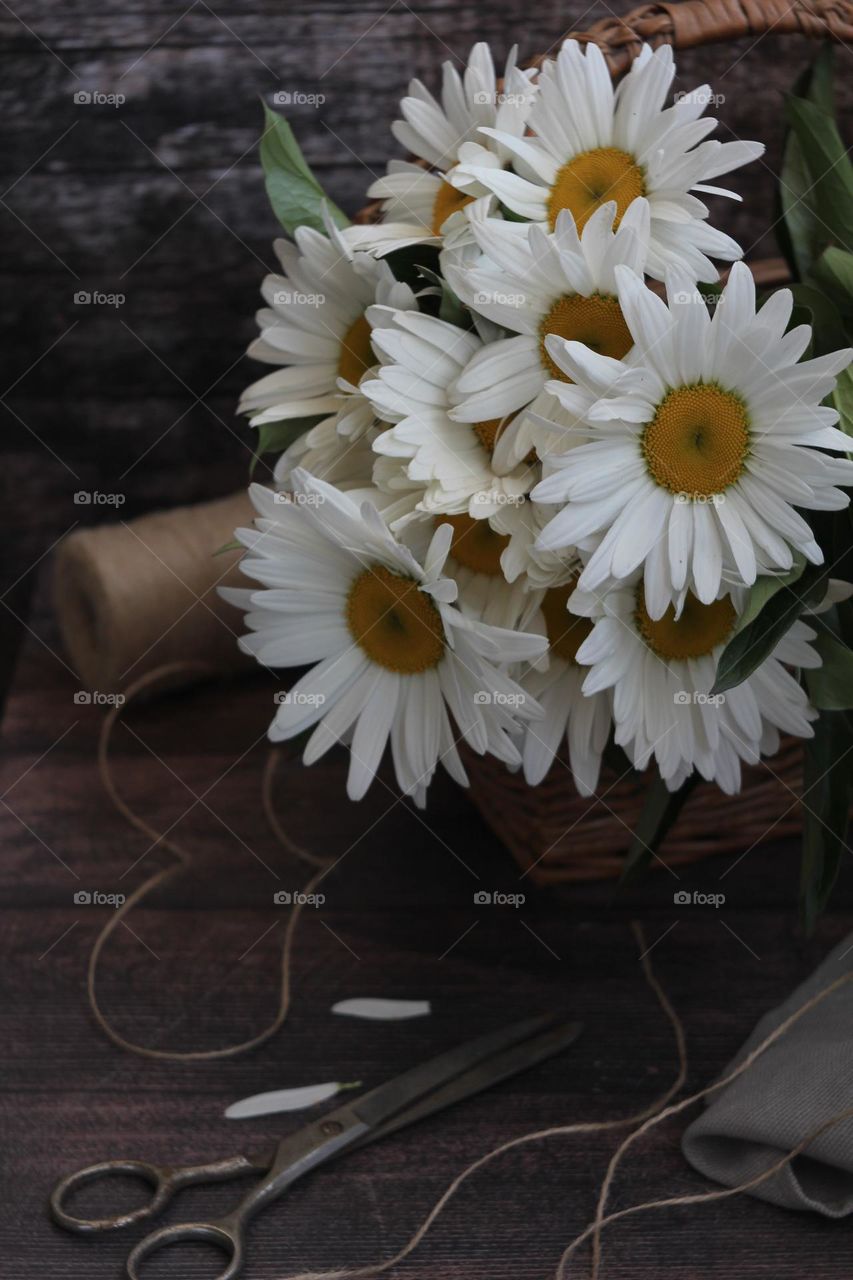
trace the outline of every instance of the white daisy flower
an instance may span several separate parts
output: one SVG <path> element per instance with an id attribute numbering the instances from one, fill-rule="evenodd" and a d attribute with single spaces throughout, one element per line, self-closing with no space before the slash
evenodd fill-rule
<path id="1" fill-rule="evenodd" d="M 579 573 L 575 548 L 561 548 L 555 551 L 541 550 L 536 545 L 538 537 L 556 513 L 556 507 L 535 502 L 528 496 L 522 503 L 503 506 L 489 521 L 496 532 L 505 536 L 507 540 L 500 559 L 502 573 L 510 584 L 521 579 L 528 591 L 537 591 L 566 584 Z"/>
<path id="2" fill-rule="evenodd" d="M 251 425 L 334 412 L 353 394 L 364 372 L 374 364 L 370 329 L 386 315 L 385 307 L 405 309 L 417 306 L 411 288 L 395 279 L 388 265 L 366 254 L 353 253 L 329 218 L 325 218 L 328 236 L 306 226 L 295 231 L 295 244 L 280 238 L 274 245 L 283 272 L 266 277 L 261 290 L 268 305 L 256 314 L 261 335 L 250 344 L 247 355 L 267 363 L 286 366 L 248 386 L 241 399 L 238 411 L 250 414 Z"/>
<path id="3" fill-rule="evenodd" d="M 480 139 L 479 128 L 489 126 L 510 138 L 521 138 L 537 90 L 532 83 L 533 71 L 521 71 L 516 65 L 517 48 L 513 47 L 507 60 L 500 91 L 489 46 L 482 42 L 474 45 L 462 77 L 449 61 L 443 65 L 443 85 L 439 102 L 418 79 L 410 81 L 408 96 L 401 101 L 402 119 L 393 122 L 391 131 L 407 152 L 423 163 L 391 160 L 385 176 L 372 184 L 367 196 L 385 201 L 380 225 L 347 228 L 348 243 L 383 253 L 418 242 L 441 243 L 448 221 L 475 197 L 488 194 L 483 184 L 469 176 L 452 186 L 443 175 L 454 168 L 467 143 L 476 138 L 485 144 L 476 149 L 486 166 L 500 169 L 510 162 L 510 152 L 501 139 Z"/>
<path id="4" fill-rule="evenodd" d="M 391 426 L 374 441 L 375 452 L 399 460 L 410 480 L 421 485 L 423 492 L 417 508 L 426 513 L 470 514 L 480 519 L 488 517 L 504 503 L 520 501 L 539 475 L 528 466 L 518 466 L 506 475 L 498 474 L 491 462 L 496 441 L 503 424 L 498 420 L 459 423 L 450 416 L 456 403 L 455 384 L 472 357 L 485 348 L 477 334 L 430 316 L 409 312 L 396 313 L 392 323 L 374 333 L 374 346 L 381 363 L 375 379 L 365 379 L 361 386 L 378 418 Z"/>
<path id="5" fill-rule="evenodd" d="M 537 596 L 538 623 L 532 624 L 532 629 L 545 632 L 548 642 L 548 669 L 533 669 L 519 681 L 544 708 L 544 719 L 526 727 L 523 751 L 523 768 L 526 782 L 537 786 L 546 776 L 563 741 L 567 743 L 571 773 L 577 790 L 581 796 L 591 796 L 597 787 L 602 757 L 612 725 L 611 695 L 606 691 L 585 695 L 582 688 L 589 671 L 578 664 L 576 653 L 592 631 L 592 621 L 568 611 L 567 602 L 576 588 L 577 573 L 564 585 L 551 588 Z"/>
<path id="6" fill-rule="evenodd" d="M 590 218 L 579 237 L 571 212 L 562 213 L 552 234 L 539 226 L 523 226 L 487 217 L 472 219 L 472 232 L 484 256 L 480 266 L 463 268 L 448 262 L 447 281 L 465 304 L 514 335 L 497 340 L 476 353 L 456 381 L 457 406 L 449 412 L 460 423 L 504 418 L 535 401 L 551 378 L 565 378 L 564 371 L 554 362 L 547 345 L 548 334 L 576 340 L 609 357 L 620 360 L 629 353 L 633 341 L 616 295 L 616 267 L 641 273 L 648 243 L 648 204 L 637 199 L 616 231 L 612 230 L 617 205 L 607 203 Z M 526 422 L 520 414 L 515 430 L 507 433 L 497 460 L 499 465 L 519 460 L 521 449 L 529 444 L 527 435 L 521 442 L 516 438 Z"/>
<path id="7" fill-rule="evenodd" d="M 496 531 L 489 520 L 475 518 L 467 514 L 451 515 L 442 514 L 426 519 L 421 511 L 417 511 L 398 521 L 395 531 L 417 558 L 424 558 L 429 541 L 437 527 L 448 526 L 450 530 L 450 544 L 444 572 L 458 585 L 456 604 L 465 615 L 496 627 L 524 631 L 528 630 L 527 620 L 533 616 L 526 581 L 508 582 L 503 570 L 503 558 L 510 540 Z M 389 506 L 382 505 L 383 518 L 389 523 Z M 388 503 L 383 493 L 379 503 Z"/>
<path id="8" fill-rule="evenodd" d="M 708 85 L 679 96 L 673 106 L 664 108 L 675 72 L 672 49 L 666 44 L 654 51 L 645 44 L 616 90 L 599 47 L 566 40 L 557 58 L 544 63 L 539 79 L 539 93 L 527 121 L 532 136 L 512 136 L 488 127 L 481 130 L 492 144 L 499 141 L 513 156 L 513 170 L 493 166 L 471 150 L 450 179 L 457 187 L 474 179 L 496 194 L 502 204 L 522 218 L 554 227 L 561 211 L 570 210 L 580 228 L 605 201 L 616 201 L 618 221 L 636 198 L 646 197 L 651 208 L 651 234 L 646 272 L 661 279 L 667 267 L 678 265 L 695 279 L 714 281 L 718 275 L 708 255 L 728 261 L 742 256 L 736 241 L 707 225 L 708 207 L 693 192 L 733 195 L 707 183 L 763 154 L 760 143 L 704 141 L 717 124 L 713 118 L 699 119 L 712 97 Z"/>
<path id="9" fill-rule="evenodd" d="M 391 533 L 369 501 L 359 505 L 333 487 L 297 469 L 289 501 L 256 484 L 249 490 L 258 514 L 254 528 L 236 531 L 247 551 L 241 571 L 261 584 L 260 590 L 227 595 L 247 608 L 248 635 L 241 638 L 240 647 L 271 668 L 317 663 L 283 698 L 268 732 L 273 741 L 287 740 L 313 727 L 303 756 L 309 765 L 342 740 L 351 751 L 348 785 L 350 799 L 361 798 L 373 780 L 388 741 L 401 790 L 421 804 L 439 761 L 462 786 L 468 782 L 455 744 L 462 739 L 478 754 L 493 753 L 513 767 L 521 763 L 514 737 L 523 721 L 541 714 L 541 709 L 497 665 L 537 658 L 545 646 L 541 637 L 489 627 L 464 616 L 454 605 L 456 583 L 441 574 L 453 531 L 439 527 L 430 543 L 423 567 Z"/>
<path id="10" fill-rule="evenodd" d="M 342 425 L 341 418 L 350 425 L 355 414 L 340 412 L 322 420 L 294 441 L 280 456 L 274 470 L 274 479 L 279 490 L 289 490 L 294 471 L 300 468 L 344 491 L 366 488 L 372 485 L 375 460 L 373 442 L 379 433 L 369 404 L 365 399 L 359 406 L 367 411 L 368 422 L 363 429 L 347 434 Z"/>
<path id="11" fill-rule="evenodd" d="M 514 630 L 521 626 L 520 620 L 527 610 L 528 598 L 524 582 L 509 584 L 501 573 L 499 561 L 497 571 L 485 572 L 475 570 L 458 559 L 460 541 L 470 534 L 476 541 L 479 530 L 488 528 L 488 522 L 476 522 L 476 528 L 460 532 L 459 528 L 454 528 L 454 545 L 446 567 L 446 573 L 457 583 L 458 591 L 457 605 L 464 614 L 492 626 Z M 440 522 L 470 519 L 464 517 L 442 517 Z M 467 550 L 463 554 L 467 560 Z"/>
<path id="12" fill-rule="evenodd" d="M 756 314 L 754 280 L 745 265 L 736 263 L 712 320 L 700 295 L 683 282 L 669 283 L 669 307 L 631 273 L 618 267 L 620 304 L 636 344 L 630 364 L 602 357 L 576 342 L 547 338 L 548 351 L 565 372 L 596 399 L 586 415 L 592 441 L 551 459 L 551 471 L 532 493 L 535 500 L 565 504 L 540 536 L 540 548 L 571 547 L 594 534 L 601 537 L 582 574 L 580 587 L 591 592 L 644 566 L 646 606 L 656 619 L 689 588 L 706 605 L 716 600 L 723 580 L 751 585 L 759 572 L 790 570 L 795 550 L 817 565 L 824 556 L 799 509 L 842 509 L 850 496 L 835 486 L 853 484 L 853 462 L 828 456 L 823 449 L 846 451 L 850 440 L 834 426 L 839 413 L 821 403 L 835 387 L 835 376 L 850 363 L 852 351 L 846 350 L 797 363 L 812 335 L 807 324 L 785 332 L 793 308 L 790 290 L 778 290 Z M 576 389 L 555 381 L 548 386 L 556 397 L 571 396 Z"/>
<path id="13" fill-rule="evenodd" d="M 636 574 L 600 597 L 577 589 L 570 600 L 572 611 L 595 620 L 592 630 L 577 651 L 577 661 L 590 668 L 582 688 L 588 696 L 612 689 L 615 739 L 641 771 L 654 756 L 662 778 L 674 791 L 694 769 L 729 795 L 739 790 L 741 761 L 752 764 L 778 750 L 780 732 L 806 738 L 814 735 L 810 723 L 817 716 L 799 682 L 785 667 L 814 668 L 822 662 L 810 643 L 816 633 L 802 621 L 795 622 L 770 655 L 745 682 L 721 695 L 711 695 L 721 652 L 736 629 L 746 595 L 741 589 L 704 604 L 688 591 L 678 617 L 671 605 L 660 619 L 650 617 L 640 577 Z"/>

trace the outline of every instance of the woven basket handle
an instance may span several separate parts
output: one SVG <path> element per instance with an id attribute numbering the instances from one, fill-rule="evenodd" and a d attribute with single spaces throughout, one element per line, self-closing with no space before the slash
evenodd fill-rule
<path id="1" fill-rule="evenodd" d="M 640 6 L 621 18 L 614 16 L 601 20 L 586 31 L 569 33 L 571 37 L 582 43 L 596 43 L 602 51 L 614 76 L 626 70 L 644 42 L 656 47 L 664 43 L 682 49 L 749 37 L 758 38 L 765 34 L 799 34 L 815 39 L 831 39 L 844 43 L 853 43 L 853 0 L 773 0 L 685 0 L 681 3 L 659 3 Z M 529 65 L 539 66 L 550 53 L 534 58 Z"/>

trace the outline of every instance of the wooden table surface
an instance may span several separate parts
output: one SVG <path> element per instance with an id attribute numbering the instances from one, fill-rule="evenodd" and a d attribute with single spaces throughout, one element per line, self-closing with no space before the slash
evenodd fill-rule
<path id="1" fill-rule="evenodd" d="M 467 1036 L 536 1011 L 557 1008 L 583 1020 L 586 1032 L 568 1053 L 419 1127 L 316 1173 L 255 1222 L 247 1275 L 258 1280 L 384 1258 L 399 1248 L 462 1165 L 509 1137 L 552 1124 L 630 1115 L 663 1090 L 676 1068 L 671 1031 L 643 980 L 629 921 L 642 920 L 655 968 L 687 1028 L 691 1090 L 714 1078 L 765 1010 L 781 999 L 853 925 L 853 879 L 847 862 L 834 904 L 810 942 L 798 933 L 794 911 L 797 849 L 769 844 L 735 860 L 713 859 L 677 881 L 660 872 L 614 903 L 607 884 L 560 895 L 531 888 L 459 790 L 440 780 L 423 816 L 398 799 L 387 775 L 358 807 L 344 799 L 345 759 L 333 756 L 308 771 L 286 762 L 280 770 L 276 802 L 290 833 L 312 849 L 342 859 L 322 887 L 326 903 L 307 911 L 295 947 L 292 1013 L 282 1031 L 262 1049 L 232 1060 L 191 1064 L 147 1061 L 114 1047 L 96 1028 L 85 1003 L 87 954 L 110 908 L 74 902 L 79 891 L 126 894 L 169 857 L 128 826 L 105 800 L 94 761 L 101 710 L 74 702 L 75 679 L 65 666 L 39 592 L 4 714 L 1 820 L 3 863 L 2 1126 L 0 1253 L 11 1277 L 119 1278 L 128 1243 L 118 1235 L 94 1242 L 72 1238 L 48 1221 L 45 1200 L 56 1177 L 84 1162 L 117 1155 L 181 1161 L 234 1152 L 290 1130 L 298 1118 L 272 1118 L 239 1125 L 222 1118 L 227 1103 L 255 1091 L 328 1079 L 376 1082 Z M 104 955 L 100 991 L 105 1010 L 126 1037 L 158 1048 L 203 1049 L 243 1039 L 264 1027 L 275 1011 L 279 951 L 288 909 L 273 894 L 301 887 L 307 875 L 269 833 L 258 799 L 273 681 L 260 677 L 176 694 L 130 710 L 115 735 L 115 775 L 128 801 L 193 853 L 194 867 L 134 912 Z M 503 1156 L 471 1181 L 396 1276 L 536 1280 L 551 1275 L 562 1247 L 587 1223 L 614 1138 L 595 1135 L 546 1141 Z M 850 1280 L 850 1228 L 740 1198 L 723 1204 L 646 1216 L 616 1227 L 607 1243 L 604 1280 L 838 1277 Z M 706 1187 L 679 1155 L 679 1123 L 669 1122 L 643 1142 L 619 1178 L 613 1198 L 617 1206 Z M 432 1017 L 396 1024 L 358 1023 L 329 1013 L 335 1001 L 358 994 L 430 999 Z M 149 1275 L 211 1275 L 211 1260 L 190 1246 Z M 676 908 L 674 886 L 726 893 L 721 909 Z M 520 908 L 477 906 L 473 894 L 482 887 L 526 894 Z M 233 1186 L 186 1194 L 181 1211 L 227 1205 Z M 93 1191 L 85 1206 L 107 1207 Z"/>
<path id="2" fill-rule="evenodd" d="M 399 801 L 386 778 L 359 807 L 344 800 L 342 758 L 281 770 L 277 800 L 290 830 L 313 849 L 342 856 L 320 909 L 308 912 L 295 947 L 292 1015 L 276 1039 L 248 1057 L 193 1065 L 147 1061 L 117 1049 L 94 1026 L 83 993 L 88 953 L 109 909 L 74 901 L 77 892 L 126 893 L 167 858 L 109 808 L 94 766 L 100 709 L 73 702 L 81 683 L 60 651 L 46 596 L 51 545 L 75 524 L 115 518 L 115 506 L 75 504 L 78 489 L 121 495 L 121 517 L 230 492 L 244 482 L 252 440 L 233 415 L 238 391 L 260 371 L 242 358 L 276 226 L 264 198 L 257 154 L 261 93 L 322 94 L 321 106 L 297 105 L 291 114 L 308 156 L 332 196 L 352 213 L 394 149 L 387 126 L 411 73 L 436 84 L 438 64 L 485 36 L 502 55 L 515 39 L 524 58 L 613 11 L 603 0 L 541 4 L 387 0 L 208 3 L 20 0 L 0 8 L 3 119 L 15 129 L 0 165 L 4 193 L 0 216 L 8 262 L 0 304 L 5 326 L 3 535 L 0 545 L 0 694 L 10 689 L 2 728 L 2 1125 L 0 1269 L 17 1280 L 119 1280 L 128 1243 L 117 1235 L 94 1244 L 56 1230 L 44 1208 L 54 1179 L 83 1162 L 120 1154 L 179 1161 L 227 1153 L 288 1130 L 284 1118 L 237 1126 L 221 1118 L 226 1103 L 257 1090 L 336 1077 L 373 1083 L 468 1035 L 551 1006 L 583 1019 L 587 1030 L 571 1052 L 414 1130 L 317 1173 L 254 1224 L 248 1280 L 383 1259 L 400 1247 L 459 1168 L 501 1141 L 545 1125 L 632 1114 L 664 1089 L 675 1068 L 672 1034 L 643 980 L 628 922 L 642 918 L 657 970 L 688 1030 L 691 1088 L 713 1079 L 755 1024 L 853 925 L 853 881 L 847 861 L 833 907 L 809 942 L 795 927 L 796 849 L 772 845 L 700 867 L 684 884 L 728 895 L 722 910 L 675 910 L 671 877 L 657 874 L 614 904 L 606 884 L 560 896 L 519 885 L 514 865 L 462 794 L 440 780 L 424 817 Z M 105 1009 L 125 1035 L 158 1048 L 210 1048 L 252 1035 L 272 1017 L 285 912 L 272 898 L 306 876 L 269 835 L 258 800 L 273 687 L 262 679 L 208 688 L 135 708 L 115 734 L 116 770 L 128 798 L 195 852 L 194 868 L 137 910 L 107 948 L 99 987 Z M 469 1183 L 397 1276 L 461 1280 L 539 1280 L 552 1274 L 562 1247 L 588 1222 L 613 1138 L 552 1140 L 505 1155 Z M 603 1280 L 850 1278 L 850 1228 L 740 1200 L 629 1220 L 607 1239 Z M 721 97 L 722 137 L 762 137 L 767 157 L 735 178 L 746 206 L 716 201 L 714 215 L 757 257 L 777 252 L 770 227 L 782 136 L 782 95 L 811 53 L 808 43 L 774 36 L 680 57 L 678 89 L 709 80 Z M 677 1125 L 667 1125 L 643 1143 L 613 1190 L 617 1206 L 704 1186 L 680 1158 Z M 432 1017 L 401 1024 L 363 1024 L 329 1014 L 336 999 L 363 994 L 430 998 Z M 472 895 L 483 887 L 527 894 L 520 909 L 476 907 Z M 151 1265 L 150 1277 L 211 1275 L 194 1253 L 181 1251 L 177 1269 Z M 181 1212 L 223 1207 L 232 1191 L 218 1188 L 184 1197 Z M 74 101 L 79 93 L 124 94 L 122 106 Z M 77 292 L 122 296 L 118 306 L 77 300 Z"/>

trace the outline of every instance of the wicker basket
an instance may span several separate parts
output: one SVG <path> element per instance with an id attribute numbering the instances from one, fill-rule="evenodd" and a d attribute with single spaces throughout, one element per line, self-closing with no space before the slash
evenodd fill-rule
<path id="1" fill-rule="evenodd" d="M 481 813 L 533 882 L 548 884 L 618 877 L 640 813 L 651 774 L 614 774 L 605 764 L 596 797 L 581 799 L 572 786 L 566 755 L 559 755 L 542 785 L 530 788 L 519 774 L 510 774 L 500 761 L 464 752 L 471 783 L 471 797 Z M 650 4 L 634 9 L 622 19 L 611 15 L 586 31 L 569 33 L 577 41 L 599 45 L 615 78 L 626 70 L 644 43 L 684 49 L 768 34 L 795 34 L 853 45 L 853 0 L 692 0 L 674 4 Z M 764 841 L 798 833 L 801 826 L 802 749 L 797 740 L 787 739 L 772 761 L 744 770 L 742 792 L 725 798 L 714 785 L 700 784 L 689 798 L 665 843 L 666 866 L 686 865 L 714 853 L 744 851 Z M 757 280 L 764 285 L 784 283 L 786 267 L 780 259 L 751 264 Z M 365 224 L 379 219 L 379 202 L 364 208 L 356 220 Z M 665 865 L 653 858 L 652 867 Z"/>

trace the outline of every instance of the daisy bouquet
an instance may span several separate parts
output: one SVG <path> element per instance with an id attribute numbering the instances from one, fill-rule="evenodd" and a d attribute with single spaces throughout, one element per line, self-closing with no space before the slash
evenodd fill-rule
<path id="1" fill-rule="evenodd" d="M 619 769 L 650 770 L 647 806 L 628 863 L 647 862 L 697 779 L 737 793 L 744 767 L 774 756 L 783 734 L 805 740 L 805 899 L 812 915 L 826 898 L 845 841 L 853 753 L 849 485 L 853 393 L 848 332 L 853 311 L 853 173 L 832 114 L 831 58 L 824 52 L 786 104 L 790 126 L 779 198 L 793 285 L 761 297 L 737 242 L 712 224 L 707 197 L 737 196 L 718 182 L 763 154 L 760 142 L 715 140 L 708 85 L 673 95 L 673 50 L 644 46 L 616 87 L 598 46 L 569 40 L 535 71 L 520 69 L 512 51 L 499 79 L 488 46 L 478 43 L 462 71 L 446 63 L 438 93 L 413 80 L 391 129 L 408 159 L 393 160 L 367 193 L 377 202 L 369 219 L 354 226 L 323 194 L 284 119 L 269 110 L 261 152 L 269 196 L 288 237 L 274 244 L 280 267 L 266 279 L 251 356 L 272 368 L 242 396 L 260 455 L 273 456 L 272 484 L 252 484 L 255 526 L 237 531 L 250 588 L 229 595 L 246 613 L 242 647 L 269 668 L 309 667 L 282 699 L 268 732 L 275 742 L 306 733 L 306 765 L 340 742 L 349 749 L 348 795 L 363 797 L 387 748 L 400 789 L 421 806 L 439 764 L 466 786 L 466 760 L 489 753 L 536 786 L 554 768 L 584 797 L 595 793 L 604 755 Z"/>

